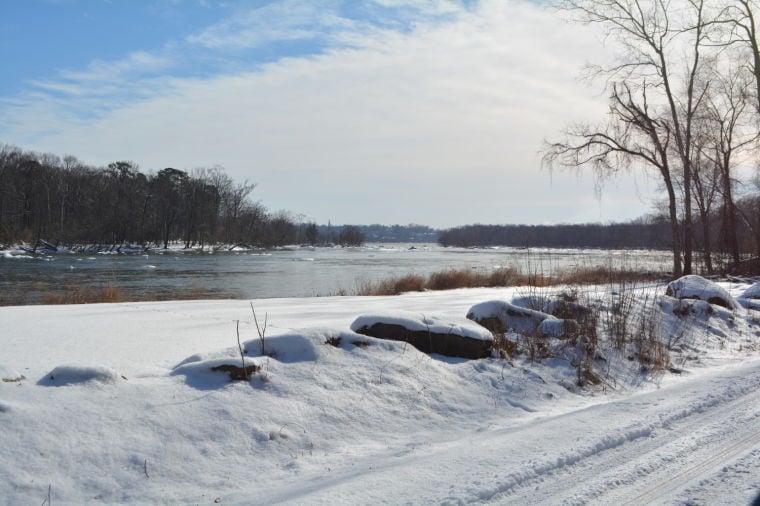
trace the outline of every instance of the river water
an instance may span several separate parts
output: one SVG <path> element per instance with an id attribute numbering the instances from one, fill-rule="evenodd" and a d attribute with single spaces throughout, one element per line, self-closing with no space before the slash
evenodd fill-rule
<path id="1" fill-rule="evenodd" d="M 506 248 L 482 249 L 446 248 L 431 244 L 413 244 L 385 245 L 372 244 L 359 248 L 321 247 L 297 247 L 265 252 L 172 252 L 127 255 L 111 254 L 80 255 L 67 253 L 34 257 L 12 253 L 0 254 L 0 291 L 22 291 L 32 298 L 38 293 L 76 288 L 114 286 L 131 293 L 147 293 L 171 298 L 172 292 L 193 290 L 215 297 L 256 298 L 322 296 L 334 294 L 351 294 L 365 284 L 400 275 L 413 274 L 425 275 L 437 271 L 461 268 L 483 270 L 512 266 L 527 272 L 549 274 L 557 268 L 591 267 L 600 265 L 654 271 L 667 271 L 671 261 L 667 251 L 525 249 Z"/>

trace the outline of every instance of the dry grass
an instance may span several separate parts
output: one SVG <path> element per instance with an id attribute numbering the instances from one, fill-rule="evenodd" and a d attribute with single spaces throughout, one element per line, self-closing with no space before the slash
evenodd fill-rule
<path id="1" fill-rule="evenodd" d="M 51 305 L 130 302 L 177 300 L 192 300 L 230 298 L 232 294 L 210 291 L 196 286 L 167 290 L 148 292 L 137 290 L 128 290 L 122 287 L 110 285 L 100 287 L 73 285 L 68 285 L 59 289 L 55 289 L 44 286 L 36 285 L 26 289 L 14 289 L 0 294 L 0 306 L 33 305 Z"/>
<path id="2" fill-rule="evenodd" d="M 587 267 L 576 269 L 559 269 L 556 274 L 551 284 L 556 285 L 560 284 L 575 285 L 607 284 L 620 283 L 633 283 L 641 281 L 649 281 L 662 279 L 663 273 L 644 272 L 626 269 L 618 269 L 601 266 L 595 267 Z"/>
<path id="3" fill-rule="evenodd" d="M 70 304 L 103 303 L 128 302 L 128 299 L 124 290 L 119 287 L 109 285 L 99 288 L 89 287 L 85 289 L 78 287 L 71 286 L 62 291 L 50 291 L 43 293 L 40 299 L 41 304 L 49 305 Z"/>
<path id="4" fill-rule="evenodd" d="M 374 283 L 366 282 L 357 288 L 356 295 L 370 296 L 383 295 L 395 295 L 406 292 L 433 290 L 447 290 L 461 288 L 521 286 L 544 287 L 562 285 L 581 285 L 619 283 L 656 279 L 661 276 L 657 274 L 621 269 L 598 267 L 559 270 L 552 276 L 536 273 L 524 273 L 513 267 L 507 267 L 487 272 L 464 269 L 451 269 L 433 273 L 426 277 L 418 275 L 407 275 L 383 280 Z"/>
<path id="5" fill-rule="evenodd" d="M 421 291 L 425 291 L 425 279 L 420 276 L 411 274 L 395 278 L 391 278 L 375 283 L 366 282 L 360 285 L 357 290 L 357 295 L 394 295 L 406 292 Z"/>

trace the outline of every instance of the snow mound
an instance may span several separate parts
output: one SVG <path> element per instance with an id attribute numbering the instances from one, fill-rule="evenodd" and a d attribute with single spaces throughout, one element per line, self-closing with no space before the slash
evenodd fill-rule
<path id="1" fill-rule="evenodd" d="M 240 357 L 227 356 L 223 358 L 205 359 L 197 359 L 197 355 L 187 359 L 173 369 L 171 376 L 184 376 L 188 386 L 202 390 L 209 390 L 221 388 L 229 384 L 232 379 L 244 379 L 240 377 L 235 377 L 236 372 L 243 374 L 243 363 Z M 246 356 L 244 364 L 249 376 L 252 381 L 260 370 L 260 364 Z"/>
<path id="2" fill-rule="evenodd" d="M 338 348 L 349 352 L 371 346 L 379 346 L 383 341 L 354 333 L 327 328 L 314 328 L 294 331 L 290 333 L 269 337 L 265 337 L 263 354 L 260 338 L 244 342 L 245 366 L 253 383 L 268 383 L 271 379 L 269 364 L 293 364 L 315 362 L 327 357 L 331 348 Z M 231 379 L 241 380 L 244 373 L 242 361 L 237 347 L 191 355 L 174 367 L 171 376 L 185 376 L 185 380 L 188 385 L 201 390 L 217 389 L 228 385 Z M 262 361 L 253 358 L 266 358 L 265 371 L 262 371 Z M 381 346 L 386 350 L 397 351 L 397 347 L 389 346 Z"/>
<path id="3" fill-rule="evenodd" d="M 471 339 L 483 341 L 493 341 L 493 335 L 488 330 L 468 319 L 459 317 L 445 317 L 399 310 L 390 312 L 374 313 L 360 316 L 352 323 L 351 328 L 355 332 L 363 328 L 370 328 L 376 324 L 395 325 L 403 327 L 412 332 L 426 332 L 438 334 L 454 334 Z"/>
<path id="4" fill-rule="evenodd" d="M 534 310 L 523 307 L 501 300 L 491 300 L 472 306 L 467 313 L 467 318 L 495 331 L 501 332 L 512 331 L 519 333 L 536 333 L 545 320 L 561 321 L 554 316 Z"/>
<path id="5" fill-rule="evenodd" d="M 318 360 L 327 353 L 325 345 L 329 345 L 347 351 L 354 351 L 358 348 L 382 345 L 385 341 L 351 331 L 347 331 L 331 328 L 313 327 L 315 328 L 298 329 L 288 333 L 265 339 L 265 354 L 282 362 L 301 362 Z M 245 342 L 244 352 L 248 356 L 261 356 L 261 339 L 254 339 Z M 385 348 L 395 350 L 395 347 Z"/>
<path id="6" fill-rule="evenodd" d="M 5 382 L 5 383 L 22 381 L 21 380 L 26 379 L 22 374 L 7 366 L 0 363 L 0 382 Z"/>
<path id="7" fill-rule="evenodd" d="M 324 338 L 319 331 L 304 331 L 268 337 L 263 340 L 258 338 L 246 341 L 243 348 L 245 355 L 255 357 L 268 356 L 282 362 L 290 363 L 301 362 L 312 362 L 319 359 L 319 347 L 325 343 Z"/>
<path id="8" fill-rule="evenodd" d="M 715 283 L 699 276 L 695 275 L 688 275 L 680 278 L 669 283 L 666 290 L 666 295 L 674 297 L 678 299 L 698 299 L 730 309 L 740 309 L 739 305 L 726 290 Z"/>
<path id="9" fill-rule="evenodd" d="M 748 287 L 739 297 L 742 299 L 760 299 L 760 282 L 757 282 Z"/>
<path id="10" fill-rule="evenodd" d="M 38 382 L 39 385 L 48 386 L 59 386 L 79 384 L 93 382 L 105 384 L 115 384 L 123 379 L 117 372 L 112 369 L 101 366 L 80 366 L 68 365 L 66 366 L 59 366 L 55 368 Z"/>
<path id="11" fill-rule="evenodd" d="M 579 327 L 578 323 L 574 320 L 570 319 L 564 319 L 549 318 L 542 320 L 538 327 L 538 333 L 542 336 L 556 338 L 563 338 L 568 336 L 577 334 Z"/>
<path id="12" fill-rule="evenodd" d="M 332 344 L 347 350 L 351 350 L 356 346 L 363 346 L 367 344 L 377 344 L 366 337 L 353 332 L 324 328 L 308 328 L 306 329 L 299 329 L 292 332 L 270 337 L 266 336 L 264 340 L 262 350 L 262 340 L 258 338 L 246 341 L 243 348 L 246 356 L 255 357 L 267 356 L 284 363 L 309 362 L 317 361 L 325 352 L 324 344 Z"/>

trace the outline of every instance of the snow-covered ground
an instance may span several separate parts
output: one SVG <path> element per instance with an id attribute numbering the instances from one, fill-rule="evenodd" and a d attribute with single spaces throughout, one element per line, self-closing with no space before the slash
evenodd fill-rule
<path id="1" fill-rule="evenodd" d="M 646 373 L 624 353 L 603 349 L 596 367 L 602 383 L 579 388 L 570 353 L 557 352 L 534 363 L 524 354 L 510 359 L 463 360 L 423 354 L 407 344 L 355 335 L 349 329 L 358 316 L 402 311 L 461 319 L 475 303 L 526 296 L 522 289 L 468 289 L 384 297 L 336 297 L 254 300 L 260 327 L 268 314 L 264 356 L 248 300 L 0 307 L 0 504 L 39 504 L 49 499 L 53 504 L 468 504 L 749 504 L 760 490 L 760 313 L 744 308 L 731 310 L 697 301 L 684 308 L 665 297 L 656 305 L 664 312 L 654 324 L 670 332 L 672 372 Z M 230 382 L 224 374 L 209 371 L 212 365 L 240 363 L 236 320 L 249 363 L 261 368 L 250 381 Z M 627 308 L 656 307 L 643 290 Z M 749 284 L 721 284 L 736 298 Z M 585 294 L 591 298 L 612 297 L 602 288 Z"/>

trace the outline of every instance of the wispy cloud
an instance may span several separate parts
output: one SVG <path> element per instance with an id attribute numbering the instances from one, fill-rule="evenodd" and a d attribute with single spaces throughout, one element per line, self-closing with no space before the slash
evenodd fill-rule
<path id="1" fill-rule="evenodd" d="M 342 25 L 348 21 L 337 16 L 322 2 L 305 2 L 287 1 L 244 10 L 232 17 L 207 28 L 200 33 L 187 37 L 188 43 L 212 49 L 232 48 L 236 49 L 260 47 L 275 42 L 310 39 L 322 36 L 328 31 Z"/>
<path id="2" fill-rule="evenodd" d="M 90 63 L 84 71 L 74 70 L 61 70 L 61 77 L 65 80 L 87 82 L 97 82 L 112 81 L 144 74 L 150 74 L 167 70 L 171 67 L 172 61 L 166 54 L 153 53 L 145 51 L 139 51 L 128 54 L 124 59 L 111 62 L 96 60 Z"/>

